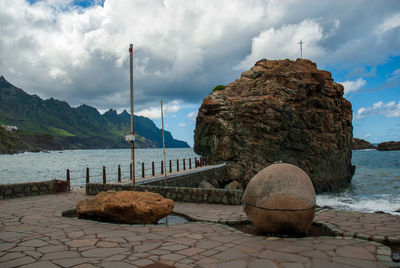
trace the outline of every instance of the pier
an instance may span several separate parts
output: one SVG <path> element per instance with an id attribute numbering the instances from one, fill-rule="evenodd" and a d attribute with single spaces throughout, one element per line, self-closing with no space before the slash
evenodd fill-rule
<path id="1" fill-rule="evenodd" d="M 76 187 L 93 182 L 106 184 L 107 182 L 132 183 L 132 164 L 121 165 L 121 164 L 113 168 L 104 166 L 100 167 L 92 168 L 87 167 L 85 170 L 76 170 L 66 169 L 66 180 L 69 186 Z M 190 170 L 201 168 L 208 165 L 207 161 L 204 157 L 196 158 L 187 158 L 171 160 L 168 160 L 166 168 L 164 168 L 164 161 L 138 162 L 135 168 L 136 173 L 135 176 L 135 184 L 143 184 L 144 181 L 152 180 L 156 178 L 165 177 L 164 170 L 166 170 L 167 176 L 175 175 Z"/>

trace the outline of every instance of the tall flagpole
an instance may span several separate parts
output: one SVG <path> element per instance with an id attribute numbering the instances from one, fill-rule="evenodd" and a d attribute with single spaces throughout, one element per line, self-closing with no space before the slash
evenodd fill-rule
<path id="1" fill-rule="evenodd" d="M 167 164 L 166 161 L 165 143 L 164 136 L 164 128 L 163 111 L 163 104 L 162 100 L 160 101 L 161 105 L 161 110 L 162 126 L 162 136 L 163 146 L 164 162 L 164 172 L 165 182 L 165 186 L 167 186 L 167 181 L 166 164 Z"/>
<path id="2" fill-rule="evenodd" d="M 131 149 L 131 163 L 132 167 L 131 171 L 132 183 L 134 186 L 135 182 L 135 156 L 134 149 L 135 145 L 134 122 L 134 105 L 133 84 L 133 44 L 130 44 L 129 53 L 130 51 L 130 94 L 131 114 L 131 135 L 130 139 Z"/>

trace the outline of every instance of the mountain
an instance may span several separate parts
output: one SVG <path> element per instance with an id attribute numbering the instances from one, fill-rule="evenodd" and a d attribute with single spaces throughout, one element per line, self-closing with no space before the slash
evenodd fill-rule
<path id="1" fill-rule="evenodd" d="M 31 150 L 44 149 L 51 149 L 57 147 L 65 149 L 123 148 L 130 148 L 124 137 L 130 132 L 130 115 L 125 110 L 120 114 L 111 109 L 102 115 L 93 107 L 83 104 L 76 108 L 72 107 L 66 102 L 52 98 L 44 100 L 36 95 L 30 95 L 9 83 L 2 75 L 0 81 L 0 123 L 4 125 L 13 125 L 18 127 L 18 131 L 6 133 L 0 132 L 0 148 L 18 144 L 17 139 Z M 135 116 L 135 132 L 136 136 L 135 147 L 140 148 L 157 148 L 162 147 L 162 131 L 150 119 L 140 116 Z M 174 139 L 169 131 L 165 131 L 165 142 L 167 148 L 188 148 L 189 146 L 186 142 Z M 9 144 L 5 140 L 14 141 Z M 45 139 L 43 135 L 48 135 Z"/>

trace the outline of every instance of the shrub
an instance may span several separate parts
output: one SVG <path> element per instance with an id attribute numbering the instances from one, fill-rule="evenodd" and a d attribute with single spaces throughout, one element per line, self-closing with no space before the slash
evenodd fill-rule
<path id="1" fill-rule="evenodd" d="M 212 91 L 214 92 L 217 91 L 221 91 L 225 89 L 227 87 L 224 85 L 218 85 L 215 87 L 214 88 Z"/>

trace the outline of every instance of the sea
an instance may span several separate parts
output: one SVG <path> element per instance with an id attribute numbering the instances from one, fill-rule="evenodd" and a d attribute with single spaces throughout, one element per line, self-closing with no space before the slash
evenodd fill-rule
<path id="1" fill-rule="evenodd" d="M 117 180 L 118 165 L 120 165 L 123 180 L 129 178 L 131 155 L 130 149 L 97 149 L 95 150 L 76 150 L 54 151 L 34 153 L 26 153 L 10 155 L 0 155 L 0 184 L 28 182 L 56 179 L 66 179 L 66 170 L 70 169 L 71 184 L 72 188 L 83 187 L 86 179 L 86 168 L 89 167 L 91 182 L 102 182 L 103 165 L 106 171 L 107 181 L 113 181 Z M 351 184 L 335 192 L 318 194 L 316 198 L 318 206 L 328 206 L 335 209 L 368 212 L 381 211 L 392 214 L 400 215 L 396 210 L 400 210 L 400 151 L 355 150 L 352 155 L 352 163 L 356 168 Z M 163 149 L 135 149 L 135 171 L 136 177 L 142 176 L 142 163 L 144 163 L 145 175 L 150 175 L 152 162 L 154 162 L 156 173 L 160 173 L 163 156 Z M 166 157 L 169 170 L 169 159 L 172 163 L 173 171 L 177 169 L 177 158 L 181 170 L 183 167 L 183 159 L 185 159 L 187 169 L 190 157 L 193 165 L 195 158 L 200 159 L 190 147 L 183 149 L 166 149 Z"/>

